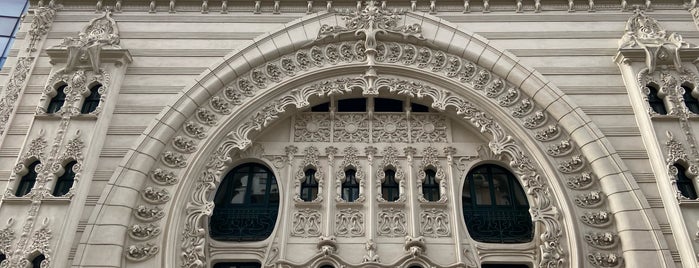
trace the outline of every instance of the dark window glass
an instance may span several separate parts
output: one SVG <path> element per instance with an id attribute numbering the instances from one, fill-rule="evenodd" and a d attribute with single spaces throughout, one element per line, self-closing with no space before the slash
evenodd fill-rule
<path id="1" fill-rule="evenodd" d="M 56 89 L 56 95 L 51 99 L 49 104 L 47 108 L 47 113 L 52 114 L 60 110 L 63 105 L 64 105 L 66 96 L 64 92 L 66 85 L 62 85 L 57 88 Z"/>
<path id="2" fill-rule="evenodd" d="M 95 86 L 93 86 L 90 90 L 90 95 L 87 97 L 85 99 L 82 106 L 81 111 L 82 114 L 88 114 L 94 111 L 98 107 L 100 100 L 100 95 L 98 91 L 103 86 L 99 84 Z"/>
<path id="3" fill-rule="evenodd" d="M 41 267 L 41 263 L 46 259 L 44 255 L 43 254 L 39 254 L 41 255 L 36 256 L 31 262 L 33 268 L 39 268 Z"/>
<path id="4" fill-rule="evenodd" d="M 64 173 L 57 180 L 56 185 L 53 192 L 53 196 L 62 196 L 68 193 L 68 192 L 73 185 L 76 173 L 73 170 L 73 168 L 77 162 L 73 161 L 69 163 L 64 167 Z"/>
<path id="5" fill-rule="evenodd" d="M 436 180 L 436 171 L 429 169 L 425 170 L 425 178 L 422 184 L 423 196 L 426 200 L 431 201 L 438 201 L 440 198 L 440 193 L 439 184 Z"/>
<path id="6" fill-rule="evenodd" d="M 529 268 L 529 266 L 521 264 L 482 264 L 481 268 Z"/>
<path id="7" fill-rule="evenodd" d="M 314 112 L 329 112 L 330 103 L 324 103 L 322 104 L 321 104 L 311 107 L 311 111 Z"/>
<path id="8" fill-rule="evenodd" d="M 232 263 L 218 263 L 214 265 L 214 268 L 259 268 L 262 266 L 258 263 L 250 262 L 234 262 L 236 263 L 230 262 Z"/>
<path id="9" fill-rule="evenodd" d="M 693 96 L 692 95 L 692 87 L 691 87 L 687 85 L 681 85 L 684 90 L 683 98 L 685 104 L 689 110 L 691 112 L 695 114 L 699 114 L 699 100 Z"/>
<path id="10" fill-rule="evenodd" d="M 382 196 L 384 200 L 392 202 L 397 200 L 399 197 L 399 184 L 396 182 L 395 177 L 396 171 L 389 169 L 385 171 L 384 170 L 385 178 L 381 186 L 382 192 Z"/>
<path id="11" fill-rule="evenodd" d="M 403 110 L 403 101 L 393 99 L 379 98 L 375 98 L 374 101 L 374 111 L 377 112 L 402 112 Z"/>
<path id="12" fill-rule="evenodd" d="M 25 195 L 29 193 L 33 187 L 36 181 L 37 175 L 36 168 L 40 163 L 39 161 L 35 161 L 27 167 L 28 173 L 23 176 L 22 177 L 19 183 L 15 196 L 20 197 Z"/>
<path id="13" fill-rule="evenodd" d="M 685 197 L 691 199 L 697 199 L 697 195 L 695 187 L 693 181 L 686 174 L 686 168 L 681 165 L 677 163 L 673 165 L 677 170 L 677 179 L 676 184 L 681 194 Z"/>
<path id="14" fill-rule="evenodd" d="M 0 264 L 7 259 L 6 255 L 4 253 L 0 253 Z"/>
<path id="15" fill-rule="evenodd" d="M 649 90 L 648 99 L 649 104 L 653 110 L 657 113 L 662 115 L 666 115 L 667 111 L 665 106 L 663 102 L 663 99 L 658 96 L 658 90 L 656 86 L 652 84 L 646 85 Z"/>
<path id="16" fill-rule="evenodd" d="M 229 172 L 223 179 L 216 193 L 214 200 L 215 205 L 210 223 L 210 234 L 213 239 L 224 241 L 258 241 L 266 239 L 272 232 L 277 218 L 279 202 L 279 192 L 276 180 L 272 172 L 260 164 L 249 163 L 238 166 Z"/>
<path id="17" fill-rule="evenodd" d="M 334 266 L 330 265 L 323 265 L 319 268 L 334 268 Z"/>
<path id="18" fill-rule="evenodd" d="M 411 103 L 411 112 L 429 112 L 429 108 L 426 106 L 414 103 Z"/>
<path id="19" fill-rule="evenodd" d="M 423 268 L 421 266 L 417 265 L 413 265 L 408 268 Z"/>
<path id="20" fill-rule="evenodd" d="M 313 201 L 317 198 L 318 190 L 319 185 L 315 177 L 316 170 L 312 169 L 305 170 L 305 179 L 301 185 L 301 191 L 300 195 L 301 199 L 307 202 Z"/>
<path id="21" fill-rule="evenodd" d="M 480 242 L 495 243 L 520 243 L 532 241 L 533 236 L 533 225 L 529 211 L 529 206 L 523 189 L 513 174 L 507 170 L 499 166 L 491 164 L 479 165 L 468 173 L 466 182 L 464 184 L 462 195 L 463 216 L 470 234 L 473 239 Z"/>
<path id="22" fill-rule="evenodd" d="M 342 199 L 348 202 L 352 202 L 356 200 L 359 196 L 359 185 L 356 178 L 356 172 L 354 169 L 350 169 L 345 172 L 345 179 L 342 185 Z"/>
<path id="23" fill-rule="evenodd" d="M 366 110 L 366 99 L 362 98 L 355 98 L 351 99 L 348 99 L 338 100 L 338 112 L 365 112 Z"/>

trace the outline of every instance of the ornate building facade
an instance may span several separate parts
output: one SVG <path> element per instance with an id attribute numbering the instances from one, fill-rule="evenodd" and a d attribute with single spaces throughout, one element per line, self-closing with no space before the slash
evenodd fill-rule
<path id="1" fill-rule="evenodd" d="M 0 187 L 4 187 L 0 205 L 0 267 L 512 267 L 696 267 L 699 250 L 699 152 L 696 135 L 699 130 L 698 9 L 695 2 L 559 1 L 368 1 L 86 0 L 32 0 L 0 78 Z"/>

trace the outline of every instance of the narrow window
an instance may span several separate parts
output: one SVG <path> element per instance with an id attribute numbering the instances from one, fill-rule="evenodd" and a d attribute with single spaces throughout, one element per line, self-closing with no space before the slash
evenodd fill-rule
<path id="1" fill-rule="evenodd" d="M 15 196 L 21 197 L 29 193 L 33 187 L 36 181 L 37 175 L 36 168 L 40 163 L 40 161 L 35 161 L 27 167 L 28 171 L 21 179 L 18 186 Z"/>
<path id="2" fill-rule="evenodd" d="M 230 262 L 226 263 L 218 263 L 214 265 L 214 268 L 259 268 L 262 266 L 258 263 L 250 262 Z"/>
<path id="3" fill-rule="evenodd" d="M 352 202 L 356 200 L 359 196 L 359 185 L 356 178 L 356 171 L 353 169 L 348 169 L 345 173 L 345 179 L 342 185 L 342 199 L 348 202 Z"/>
<path id="4" fill-rule="evenodd" d="M 64 168 L 64 172 L 57 180 L 56 185 L 53 192 L 53 196 L 62 196 L 68 193 L 70 189 L 73 185 L 76 173 L 73 171 L 73 167 L 78 163 L 76 161 L 72 161 L 67 164 Z"/>
<path id="5" fill-rule="evenodd" d="M 438 201 L 440 198 L 440 189 L 439 184 L 436 180 L 436 173 L 433 169 L 424 170 L 425 178 L 422 184 L 423 197 L 429 201 Z"/>
<path id="6" fill-rule="evenodd" d="M 7 259 L 7 258 L 6 254 L 2 252 L 0 252 L 0 264 L 3 264 L 1 263 Z"/>
<path id="7" fill-rule="evenodd" d="M 648 84 L 646 87 L 649 89 L 648 100 L 650 107 L 657 113 L 662 115 L 666 115 L 667 111 L 664 102 L 663 104 L 663 99 L 658 96 L 658 91 L 657 87 L 653 84 Z"/>
<path id="8" fill-rule="evenodd" d="M 402 112 L 403 110 L 403 101 L 399 100 L 383 98 L 375 98 L 374 101 L 374 111 L 377 112 Z"/>
<path id="9" fill-rule="evenodd" d="M 691 112 L 695 114 L 699 114 L 699 100 L 692 95 L 692 88 L 694 87 L 687 84 L 683 84 L 682 87 L 684 90 L 683 99 L 686 106 L 689 110 Z"/>
<path id="10" fill-rule="evenodd" d="M 94 111 L 95 111 L 98 106 L 100 101 L 100 97 L 99 90 L 102 86 L 101 84 L 97 84 L 90 89 L 90 96 L 86 97 L 83 103 L 81 110 L 81 114 L 88 114 Z"/>
<path id="11" fill-rule="evenodd" d="M 38 268 L 42 267 L 41 265 L 44 260 L 46 259 L 44 255 L 43 254 L 39 254 L 41 255 L 36 256 L 31 262 L 32 267 L 34 268 Z"/>
<path id="12" fill-rule="evenodd" d="M 383 183 L 381 184 L 382 196 L 384 200 L 391 202 L 398 200 L 399 196 L 399 184 L 396 182 L 395 177 L 396 171 L 389 169 L 384 171 L 385 177 Z"/>
<path id="13" fill-rule="evenodd" d="M 340 112 L 366 112 L 366 99 L 362 98 L 354 98 L 352 99 L 348 99 L 338 100 L 338 104 L 337 111 Z"/>
<path id="14" fill-rule="evenodd" d="M 512 173 L 498 165 L 487 164 L 476 167 L 467 174 L 462 194 L 463 215 L 470 236 L 476 241 L 490 243 L 522 243 L 531 241 L 533 237 L 533 226 L 528 203 L 523 189 Z"/>
<path id="15" fill-rule="evenodd" d="M 301 185 L 301 189 L 300 198 L 305 201 L 308 202 L 315 200 L 317 197 L 319 184 L 315 178 L 316 170 L 314 169 L 309 169 L 305 171 L 305 178 Z"/>
<path id="16" fill-rule="evenodd" d="M 64 91 L 67 86 L 68 85 L 62 85 L 57 88 L 56 89 L 56 95 L 51 99 L 46 111 L 48 114 L 52 114 L 60 110 L 64 104 L 65 102 L 66 95 L 65 95 Z"/>
<path id="17" fill-rule="evenodd" d="M 278 216 L 279 202 L 279 192 L 276 180 L 272 172 L 264 166 L 254 163 L 248 163 L 236 167 L 223 178 L 214 198 L 214 207 L 210 222 L 210 235 L 213 239 L 221 241 L 260 241 L 266 239 L 272 232 Z"/>
<path id="18" fill-rule="evenodd" d="M 679 164 L 675 163 L 673 166 L 677 169 L 677 179 L 676 184 L 681 194 L 685 197 L 689 199 L 697 199 L 697 194 L 692 180 L 686 174 L 686 168 Z"/>

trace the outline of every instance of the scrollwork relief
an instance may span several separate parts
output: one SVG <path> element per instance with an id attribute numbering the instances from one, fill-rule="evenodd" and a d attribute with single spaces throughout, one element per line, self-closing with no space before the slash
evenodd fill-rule
<path id="1" fill-rule="evenodd" d="M 336 192 L 335 201 L 339 203 L 345 203 L 349 202 L 356 203 L 362 203 L 365 199 L 365 195 L 364 191 L 366 182 L 365 181 L 365 174 L 358 158 L 359 151 L 354 147 L 350 146 L 343 149 L 344 157 L 336 174 Z M 355 172 L 355 177 L 358 184 L 358 195 L 355 200 L 351 201 L 343 199 L 342 190 L 342 184 L 347 180 L 346 173 L 348 169 L 353 169 Z"/>
<path id="2" fill-rule="evenodd" d="M 383 151 L 383 159 L 381 165 L 382 169 L 378 169 L 376 174 L 377 178 L 376 185 L 377 199 L 380 203 L 387 202 L 384 198 L 382 194 L 382 185 L 386 179 L 386 170 L 391 169 L 395 171 L 394 179 L 398 184 L 398 198 L 394 202 L 400 203 L 405 202 L 406 198 L 405 187 L 406 182 L 405 177 L 405 173 L 402 167 L 399 163 L 397 158 L 399 153 L 397 149 L 391 146 L 386 146 Z"/>
<path id="3" fill-rule="evenodd" d="M 318 187 L 316 198 L 308 202 L 313 203 L 318 203 L 322 202 L 323 198 L 324 180 L 324 174 L 323 169 L 319 161 L 319 152 L 317 148 L 311 146 L 304 149 L 304 158 L 301 163 L 297 172 L 296 173 L 296 178 L 294 182 L 295 190 L 294 196 L 294 200 L 298 203 L 306 202 L 300 197 L 301 191 L 301 186 L 302 182 L 306 179 L 306 171 L 309 169 L 314 169 L 315 171 L 314 178 L 317 183 Z"/>
<path id="4" fill-rule="evenodd" d="M 417 185 L 418 195 L 417 197 L 419 201 L 424 203 L 431 202 L 425 198 L 423 190 L 423 183 L 426 178 L 426 169 L 433 169 L 435 172 L 435 179 L 439 186 L 439 190 L 440 198 L 433 202 L 440 203 L 446 203 L 447 199 L 447 190 L 446 173 L 440 163 L 438 150 L 431 146 L 427 146 L 423 151 L 423 156 L 417 176 Z"/>
<path id="5" fill-rule="evenodd" d="M 317 211 L 313 209 L 306 208 L 298 211 L 293 214 L 293 218 L 291 234 L 294 236 L 305 237 L 310 237 L 319 236 L 321 231 L 321 214 Z"/>
<path id="6" fill-rule="evenodd" d="M 156 255 L 159 251 L 159 247 L 154 244 L 150 243 L 141 244 L 131 245 L 126 248 L 125 253 L 127 259 L 131 261 L 138 261 L 136 262 L 144 261 Z"/>
<path id="7" fill-rule="evenodd" d="M 447 213 L 440 209 L 434 208 L 430 208 L 420 213 L 421 235 L 432 237 L 445 237 L 450 235 L 449 217 Z"/>
<path id="8" fill-rule="evenodd" d="M 398 237 L 406 235 L 407 231 L 406 214 L 402 211 L 392 208 L 381 210 L 378 214 L 378 223 L 377 234 L 380 236 L 394 237 Z"/>
<path id="9" fill-rule="evenodd" d="M 608 249 L 612 248 L 616 246 L 619 237 L 615 234 L 610 232 L 602 232 L 600 233 L 587 233 L 584 237 L 586 242 L 590 245 L 597 248 L 604 249 Z"/>
<path id="10" fill-rule="evenodd" d="M 131 238 L 138 241 L 143 241 L 152 239 L 158 236 L 161 231 L 159 226 L 151 223 L 146 224 L 134 224 L 129 227 L 128 233 Z"/>
<path id="11" fill-rule="evenodd" d="M 364 217 L 363 213 L 356 209 L 350 208 L 345 209 L 341 209 L 336 215 L 335 226 L 335 235 L 339 236 L 348 237 L 356 237 L 364 235 Z"/>

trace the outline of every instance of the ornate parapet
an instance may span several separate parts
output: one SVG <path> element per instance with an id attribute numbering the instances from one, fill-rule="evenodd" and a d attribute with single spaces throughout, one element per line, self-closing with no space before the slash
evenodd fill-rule
<path id="1" fill-rule="evenodd" d="M 658 65 L 673 65 L 677 71 L 683 71 L 682 62 L 695 60 L 699 55 L 699 48 L 695 45 L 684 41 L 681 35 L 677 33 L 667 31 L 653 18 L 645 14 L 645 12 L 637 7 L 633 14 L 628 20 L 625 27 L 625 33 L 619 41 L 619 47 L 617 55 L 615 57 L 615 61 L 619 63 L 639 61 L 645 61 L 649 73 L 653 73 Z"/>

